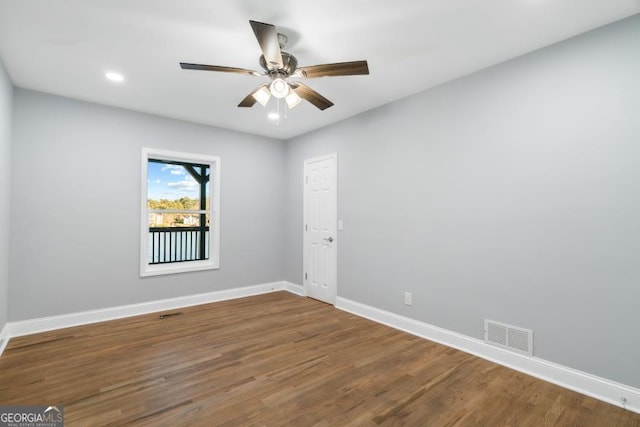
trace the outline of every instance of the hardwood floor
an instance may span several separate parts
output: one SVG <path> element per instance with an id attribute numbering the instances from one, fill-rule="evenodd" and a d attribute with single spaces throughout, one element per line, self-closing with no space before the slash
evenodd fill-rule
<path id="1" fill-rule="evenodd" d="M 473 426 L 640 426 L 640 415 L 609 405 L 470 355 L 363 319 L 310 299 L 281 292 L 176 310 L 184 314 L 159 320 L 158 313 L 12 339 L 0 361 L 0 405 L 64 405 L 66 426 L 129 425 L 154 426 L 263 426 L 344 426 L 348 425 Z"/>

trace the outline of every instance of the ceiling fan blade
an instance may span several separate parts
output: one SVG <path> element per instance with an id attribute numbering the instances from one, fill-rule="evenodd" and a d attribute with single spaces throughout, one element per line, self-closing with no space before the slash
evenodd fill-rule
<path id="1" fill-rule="evenodd" d="M 238 107 L 251 107 L 257 102 L 257 98 L 254 95 L 259 92 L 264 88 L 268 88 L 268 85 L 261 85 L 261 86 L 257 88 L 246 96 L 238 105 Z"/>
<path id="2" fill-rule="evenodd" d="M 331 101 L 321 95 L 317 92 L 302 83 L 297 82 L 295 83 L 291 83 L 290 86 L 301 98 L 305 99 L 321 110 L 324 110 L 334 105 Z"/>
<path id="3" fill-rule="evenodd" d="M 269 70 L 275 70 L 283 68 L 282 58 L 276 28 L 274 25 L 264 23 L 250 20 L 250 25 L 251 25 L 264 57 Z"/>
<path id="4" fill-rule="evenodd" d="M 249 94 L 238 104 L 238 107 L 252 107 L 257 101 L 253 96 L 253 92 Z"/>
<path id="5" fill-rule="evenodd" d="M 182 69 L 195 70 L 213 71 L 220 72 L 226 72 L 242 74 L 256 76 L 262 75 L 257 71 L 241 68 L 209 65 L 199 64 L 184 63 L 180 63 L 180 66 Z"/>
<path id="6" fill-rule="evenodd" d="M 314 66 L 300 67 L 295 71 L 294 76 L 300 77 L 313 78 L 329 76 L 369 75 L 368 64 L 366 60 L 363 61 L 356 61 L 326 64 L 316 65 Z"/>

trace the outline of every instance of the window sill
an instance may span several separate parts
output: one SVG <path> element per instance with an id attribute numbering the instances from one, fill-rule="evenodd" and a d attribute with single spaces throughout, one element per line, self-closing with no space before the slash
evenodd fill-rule
<path id="1" fill-rule="evenodd" d="M 212 261 L 189 261 L 191 262 L 167 264 L 156 264 L 152 265 L 146 264 L 141 266 L 140 277 L 156 276 L 161 275 L 182 273 L 209 270 L 216 270 L 221 267 Z"/>

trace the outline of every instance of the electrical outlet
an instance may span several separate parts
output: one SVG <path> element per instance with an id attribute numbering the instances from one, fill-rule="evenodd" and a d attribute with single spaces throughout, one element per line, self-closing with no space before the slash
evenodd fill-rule
<path id="1" fill-rule="evenodd" d="M 404 295 L 404 301 L 405 305 L 411 306 L 412 304 L 412 296 L 411 292 L 405 292 Z"/>

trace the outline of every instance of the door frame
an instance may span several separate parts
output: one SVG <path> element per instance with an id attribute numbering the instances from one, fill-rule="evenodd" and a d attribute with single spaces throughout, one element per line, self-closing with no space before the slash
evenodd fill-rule
<path id="1" fill-rule="evenodd" d="M 335 235 L 333 243 L 333 255 L 334 275 L 333 279 L 334 287 L 330 304 L 335 305 L 337 297 L 337 279 L 338 275 L 337 272 L 338 266 L 337 262 L 338 246 L 339 239 L 338 238 L 337 215 L 338 207 L 338 153 L 334 152 L 328 154 L 305 159 L 303 165 L 303 173 L 302 177 L 303 191 L 303 219 L 302 223 L 303 245 L 302 251 L 303 261 L 302 281 L 305 294 L 309 295 L 308 281 L 305 277 L 309 263 L 308 244 L 308 239 L 306 230 L 307 218 L 307 193 L 306 188 L 307 170 L 308 164 L 324 160 L 333 159 L 335 167 L 333 179 L 335 187 L 334 190 L 334 199 L 335 213 L 334 217 L 336 220 L 334 225 Z"/>

